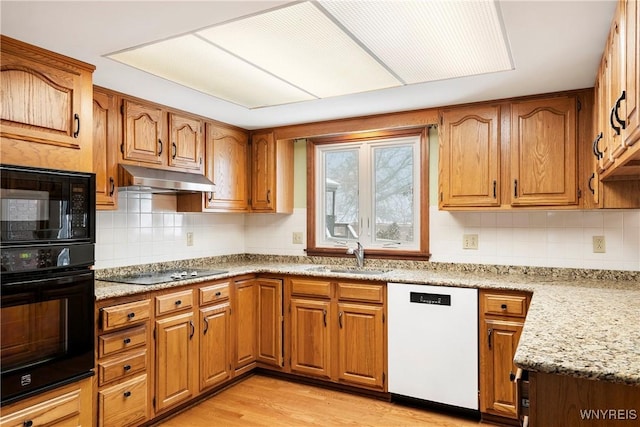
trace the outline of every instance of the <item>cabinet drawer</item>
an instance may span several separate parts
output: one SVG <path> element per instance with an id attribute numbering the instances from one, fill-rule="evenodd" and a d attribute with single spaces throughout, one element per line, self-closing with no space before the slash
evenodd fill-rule
<path id="1" fill-rule="evenodd" d="M 146 420 L 147 412 L 147 390 L 146 373 L 128 381 L 103 390 L 98 393 L 99 426 L 103 427 L 114 426 L 126 426 L 134 424 L 138 424 Z"/>
<path id="2" fill-rule="evenodd" d="M 298 279 L 292 279 L 291 282 L 291 292 L 293 295 L 314 296 L 330 298 L 331 294 L 331 282 L 323 281 L 310 280 Z"/>
<path id="3" fill-rule="evenodd" d="M 210 303 L 225 300 L 229 298 L 229 288 L 230 290 L 229 282 L 224 282 L 204 287 L 199 289 L 199 301 L 200 305 L 204 305 Z"/>
<path id="4" fill-rule="evenodd" d="M 150 315 L 150 300 L 143 300 L 130 303 L 101 308 L 101 326 L 103 331 L 107 331 L 141 322 L 149 319 Z"/>
<path id="5" fill-rule="evenodd" d="M 338 300 L 362 301 L 382 303 L 383 301 L 385 289 L 383 285 L 362 284 L 350 283 L 337 283 Z"/>
<path id="6" fill-rule="evenodd" d="M 524 295 L 512 295 L 490 294 L 486 294 L 483 296 L 484 300 L 484 314 L 504 315 L 522 317 L 526 317 L 527 305 L 527 297 Z"/>
<path id="7" fill-rule="evenodd" d="M 155 297 L 156 315 L 158 316 L 189 308 L 193 307 L 193 290 L 186 290 L 184 291 L 176 292 L 169 294 L 157 296 Z"/>
<path id="8" fill-rule="evenodd" d="M 131 376 L 145 370 L 147 366 L 147 362 L 146 349 L 134 352 L 129 352 L 121 356 L 104 361 L 98 362 L 99 385 L 101 386 L 109 382 Z"/>
<path id="9" fill-rule="evenodd" d="M 5 427 L 22 427 L 28 425 L 38 426 L 43 425 L 51 426 L 74 425 L 79 425 L 80 421 L 80 405 L 81 403 L 80 390 L 76 390 L 51 399 L 0 418 L 0 426 Z"/>
<path id="10" fill-rule="evenodd" d="M 141 326 L 104 335 L 98 337 L 98 356 L 99 358 L 143 345 L 146 343 L 146 325 Z"/>

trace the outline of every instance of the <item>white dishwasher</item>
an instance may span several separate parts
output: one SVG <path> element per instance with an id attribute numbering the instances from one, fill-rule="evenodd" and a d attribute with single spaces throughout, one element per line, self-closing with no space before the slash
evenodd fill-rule
<path id="1" fill-rule="evenodd" d="M 388 385 L 389 393 L 478 411 L 478 302 L 477 289 L 398 283 L 388 283 Z"/>

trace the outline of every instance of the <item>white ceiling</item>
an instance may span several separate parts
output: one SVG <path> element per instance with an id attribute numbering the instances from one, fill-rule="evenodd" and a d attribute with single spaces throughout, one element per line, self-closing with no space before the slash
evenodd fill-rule
<path id="1" fill-rule="evenodd" d="M 616 4 L 615 0 L 526 1 L 508 0 L 499 2 L 515 70 L 412 85 L 264 108 L 250 109 L 215 98 L 116 62 L 103 56 L 109 53 L 166 38 L 284 5 L 291 1 L 250 1 L 242 0 L 181 2 L 163 1 L 104 1 L 100 2 L 4 1 L 0 2 L 1 32 L 6 35 L 95 65 L 94 84 L 250 129 L 416 109 L 588 87 L 592 86 Z"/>

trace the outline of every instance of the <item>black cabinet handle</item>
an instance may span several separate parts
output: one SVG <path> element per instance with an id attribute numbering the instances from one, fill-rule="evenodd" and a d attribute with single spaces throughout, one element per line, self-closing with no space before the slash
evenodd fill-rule
<path id="1" fill-rule="evenodd" d="M 514 198 L 517 198 L 518 196 L 518 181 L 516 178 L 514 181 Z"/>
<path id="2" fill-rule="evenodd" d="M 175 303 L 176 306 L 178 306 L 182 304 L 182 301 L 180 300 L 176 300 Z"/>
<path id="3" fill-rule="evenodd" d="M 493 330 L 494 329 L 490 328 L 488 330 L 488 348 L 491 349 L 492 347 L 492 336 Z"/>
<path id="4" fill-rule="evenodd" d="M 516 378 L 516 375 L 511 371 L 509 375 L 509 378 L 512 383 Z"/>
<path id="5" fill-rule="evenodd" d="M 113 177 L 111 177 L 109 178 L 110 184 L 110 189 L 109 196 L 112 197 L 115 191 L 115 182 Z"/>
<path id="6" fill-rule="evenodd" d="M 74 139 L 79 137 L 80 127 L 80 118 L 78 114 L 76 114 L 78 113 L 74 114 L 74 119 L 76 123 L 76 130 L 73 134 Z"/>
<path id="7" fill-rule="evenodd" d="M 620 127 L 615 125 L 614 121 L 614 117 L 616 106 L 613 106 L 610 112 L 610 124 L 611 128 L 615 131 L 616 135 L 620 135 Z"/>
<path id="8" fill-rule="evenodd" d="M 593 172 L 589 179 L 588 183 L 588 187 L 591 192 L 591 193 L 595 195 L 595 190 L 593 186 L 592 187 L 592 183 L 595 177 L 595 172 Z"/>
<path id="9" fill-rule="evenodd" d="M 33 421 L 31 420 L 26 420 L 28 421 L 24 421 L 23 424 L 24 427 L 32 427 L 33 425 Z"/>
<path id="10" fill-rule="evenodd" d="M 131 392 L 129 391 L 125 391 L 124 393 L 124 397 L 127 398 L 131 396 Z"/>
<path id="11" fill-rule="evenodd" d="M 267 190 L 267 203 L 269 203 L 270 205 L 271 201 L 271 190 Z"/>
<path id="12" fill-rule="evenodd" d="M 620 96 L 617 100 L 613 111 L 615 116 L 616 121 L 618 122 L 623 130 L 626 129 L 626 121 L 620 119 L 618 112 L 621 102 L 626 99 L 626 91 L 623 90 Z"/>
<path id="13" fill-rule="evenodd" d="M 323 322 L 325 327 L 327 326 L 327 322 L 326 318 L 327 314 L 326 308 L 324 311 L 323 309 Z"/>
<path id="14" fill-rule="evenodd" d="M 192 339 L 195 333 L 195 326 L 193 322 L 194 321 L 190 321 L 191 330 L 190 339 Z"/>
<path id="15" fill-rule="evenodd" d="M 160 156 L 162 154 L 163 150 L 163 144 L 161 140 L 162 139 L 158 139 L 159 149 L 158 156 Z"/>
<path id="16" fill-rule="evenodd" d="M 132 343 L 131 342 L 131 339 L 129 338 L 125 338 L 123 341 L 125 345 L 128 344 Z"/>
<path id="17" fill-rule="evenodd" d="M 219 291 L 218 290 L 215 294 L 216 298 L 217 297 L 221 296 L 221 292 Z"/>
<path id="18" fill-rule="evenodd" d="M 131 365 L 127 365 L 129 364 L 123 366 L 124 371 L 128 371 L 131 370 Z"/>
<path id="19" fill-rule="evenodd" d="M 493 198 L 496 199 L 497 197 L 497 182 L 495 179 L 493 182 Z"/>
<path id="20" fill-rule="evenodd" d="M 204 320 L 205 324 L 204 332 L 203 330 L 203 335 L 206 335 L 207 332 L 209 327 L 209 323 L 207 318 L 205 316 Z"/>
<path id="21" fill-rule="evenodd" d="M 502 304 L 501 307 L 502 310 L 506 310 L 507 308 L 507 304 Z"/>
<path id="22" fill-rule="evenodd" d="M 213 192 L 209 192 L 208 195 L 209 193 L 208 200 L 210 202 L 212 202 L 213 198 Z"/>
<path id="23" fill-rule="evenodd" d="M 130 312 L 132 313 L 128 313 L 127 316 L 128 319 L 133 319 L 135 316 L 135 312 Z"/>
<path id="24" fill-rule="evenodd" d="M 342 328 L 343 328 L 342 318 L 343 314 L 343 313 L 341 310 L 339 313 L 339 327 Z"/>
<path id="25" fill-rule="evenodd" d="M 593 145 L 592 149 L 594 154 L 598 160 L 602 159 L 604 153 L 599 150 L 599 144 L 600 140 L 604 137 L 602 132 L 597 135 L 597 136 L 593 143 Z"/>
<path id="26" fill-rule="evenodd" d="M 173 152 L 172 154 L 172 158 L 175 159 L 177 155 L 177 146 L 175 142 L 172 142 L 172 148 Z"/>

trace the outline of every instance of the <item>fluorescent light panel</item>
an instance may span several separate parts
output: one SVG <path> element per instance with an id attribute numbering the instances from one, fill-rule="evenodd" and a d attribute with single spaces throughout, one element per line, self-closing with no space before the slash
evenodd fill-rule
<path id="1" fill-rule="evenodd" d="M 513 69 L 497 8 L 493 0 L 461 1 L 423 1 L 415 0 L 393 1 L 336 1 L 322 0 L 318 2 L 304 2 L 194 32 L 189 34 L 111 54 L 110 58 L 188 87 L 249 108 L 256 108 L 363 92 L 410 84 Z"/>

